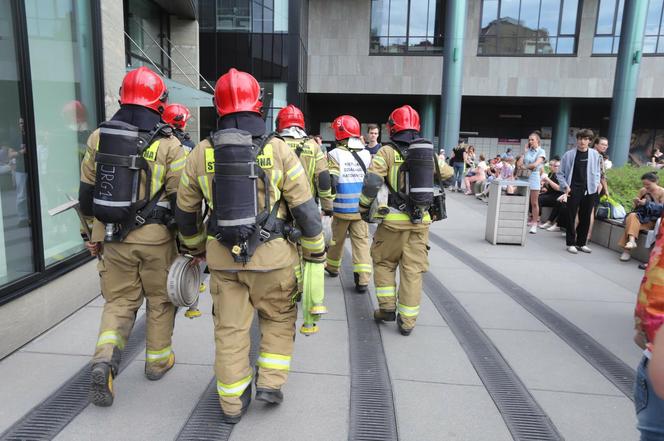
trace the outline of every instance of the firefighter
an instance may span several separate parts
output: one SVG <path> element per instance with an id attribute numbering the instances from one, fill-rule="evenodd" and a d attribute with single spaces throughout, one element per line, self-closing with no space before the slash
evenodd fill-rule
<path id="1" fill-rule="evenodd" d="M 293 105 L 288 105 L 280 110 L 276 119 L 278 133 L 298 156 L 303 166 L 314 196 L 319 198 L 322 210 L 328 215 L 332 215 L 332 197 L 330 175 L 326 158 L 317 142 L 313 139 L 308 137 L 305 131 L 304 115 L 300 109 Z"/>
<path id="2" fill-rule="evenodd" d="M 247 73 L 231 69 L 216 82 L 214 102 L 219 118 L 217 131 L 197 145 L 190 154 L 179 186 L 176 216 L 183 250 L 198 256 L 205 254 L 211 276 L 216 348 L 215 369 L 218 393 L 224 421 L 233 424 L 238 422 L 251 401 L 253 372 L 249 362 L 250 327 L 256 310 L 262 335 L 257 363 L 256 400 L 277 404 L 284 400 L 281 388 L 286 381 L 290 366 L 295 333 L 296 305 L 293 300 L 297 287 L 294 268 L 299 265 L 299 256 L 287 221 L 290 211 L 300 230 L 304 265 L 316 265 L 321 268 L 325 258 L 325 248 L 319 211 L 310 190 L 306 173 L 296 155 L 284 141 L 276 136 L 265 140 L 265 122 L 262 116 L 262 91 L 256 79 Z M 211 208 L 207 229 L 202 224 L 200 208 L 203 199 Z"/>
<path id="3" fill-rule="evenodd" d="M 337 147 L 328 153 L 328 161 L 333 190 L 335 197 L 333 204 L 332 243 L 328 251 L 327 261 L 325 269 L 330 276 L 337 277 L 342 260 L 344 243 L 348 233 L 350 237 L 352 246 L 353 269 L 356 292 L 365 293 L 371 277 L 371 261 L 369 251 L 369 233 L 367 223 L 363 221 L 360 215 L 358 203 L 364 177 L 372 157 L 360 139 L 360 125 L 357 119 L 349 115 L 343 115 L 336 118 L 332 123 L 337 143 Z"/>
<path id="4" fill-rule="evenodd" d="M 434 193 L 434 181 L 447 180 L 453 173 L 451 168 L 436 158 L 431 142 L 420 137 L 420 117 L 413 108 L 406 105 L 395 110 L 391 113 L 387 124 L 391 139 L 391 143 L 385 143 L 373 158 L 364 182 L 360 199 L 360 211 L 365 220 L 381 187 L 387 185 L 389 192 L 388 202 L 389 210 L 376 230 L 371 249 L 374 268 L 374 281 L 379 308 L 374 314 L 375 321 L 396 321 L 402 335 L 409 335 L 414 327 L 419 312 L 422 284 L 422 274 L 428 271 L 428 231 L 432 220 L 431 211 L 438 220 L 444 210 L 444 196 Z M 396 270 L 399 266 L 400 282 L 398 292 L 396 285 Z"/>
<path id="5" fill-rule="evenodd" d="M 146 67 L 141 67 L 125 75 L 120 92 L 120 110 L 90 135 L 87 144 L 87 150 L 81 165 L 81 180 L 79 192 L 80 208 L 84 215 L 94 220 L 91 238 L 85 237 L 87 247 L 93 255 L 103 253 L 98 265 L 101 278 L 101 289 L 105 302 L 91 373 L 91 401 L 97 406 L 110 406 L 114 398 L 112 383 L 118 371 L 120 356 L 134 323 L 137 311 L 146 298 L 147 329 L 145 375 L 149 380 L 158 380 L 174 366 L 175 359 L 171 343 L 176 308 L 168 299 L 166 289 L 167 271 L 177 253 L 174 234 L 167 226 L 175 224 L 170 208 L 175 205 L 175 195 L 185 163 L 185 154 L 178 139 L 172 135 L 172 129 L 160 121 L 167 97 L 167 89 L 161 77 Z"/>
<path id="6" fill-rule="evenodd" d="M 180 141 L 187 154 L 192 150 L 195 145 L 191 138 L 189 133 L 185 131 L 187 123 L 191 116 L 189 109 L 185 105 L 173 103 L 166 106 L 162 116 L 164 122 L 170 125 L 174 130 L 174 134 Z"/>

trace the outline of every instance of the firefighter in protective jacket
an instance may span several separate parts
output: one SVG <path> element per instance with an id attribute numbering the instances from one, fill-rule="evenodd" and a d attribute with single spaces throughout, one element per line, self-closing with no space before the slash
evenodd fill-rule
<path id="1" fill-rule="evenodd" d="M 325 269 L 330 276 L 337 277 L 341 263 L 346 235 L 350 235 L 352 248 L 353 270 L 356 290 L 361 293 L 366 292 L 371 277 L 371 261 L 369 253 L 369 236 L 368 225 L 360 216 L 358 204 L 364 176 L 372 157 L 360 139 L 360 125 L 355 117 L 347 115 L 343 115 L 336 118 L 332 124 L 337 142 L 337 147 L 328 153 L 328 161 L 335 198 L 333 204 L 332 243 L 328 251 L 327 261 Z"/>
<path id="2" fill-rule="evenodd" d="M 216 349 L 215 369 L 218 393 L 224 421 L 237 423 L 249 405 L 253 380 L 257 387 L 256 399 L 276 404 L 284 400 L 281 388 L 286 381 L 290 366 L 295 333 L 296 307 L 293 299 L 297 286 L 294 268 L 299 265 L 299 257 L 289 228 L 292 223 L 288 219 L 290 211 L 300 229 L 303 258 L 310 264 L 321 266 L 325 259 L 325 248 L 319 211 L 313 197 L 302 165 L 290 147 L 279 137 L 265 138 L 265 122 L 262 117 L 261 89 L 255 78 L 247 73 L 231 69 L 216 82 L 214 101 L 219 117 L 217 131 L 197 145 L 190 154 L 179 186 L 176 217 L 184 249 L 194 255 L 205 255 L 211 275 L 210 291 L 213 299 Z M 250 328 L 256 309 L 262 334 L 257 365 L 257 379 L 249 363 Z M 211 208 L 206 231 L 201 218 L 201 203 L 203 199 Z"/>
<path id="3" fill-rule="evenodd" d="M 145 66 L 126 73 L 119 96 L 121 108 L 110 120 L 103 123 L 89 136 L 86 154 L 81 165 L 81 180 L 79 194 L 80 207 L 84 215 L 94 220 L 91 238 L 85 238 L 87 248 L 94 254 L 103 253 L 98 265 L 101 278 L 101 289 L 105 302 L 91 373 L 91 400 L 95 405 L 108 406 L 113 402 L 113 377 L 117 375 L 121 351 L 126 343 L 134 323 L 137 311 L 146 297 L 147 332 L 145 374 L 149 380 L 158 380 L 173 366 L 175 360 L 171 342 L 176 307 L 168 300 L 166 289 L 167 271 L 177 253 L 174 232 L 166 226 L 175 224 L 170 210 L 175 204 L 175 195 L 185 163 L 185 154 L 178 139 L 171 135 L 172 129 L 160 121 L 167 96 L 167 89 L 162 79 Z"/>
<path id="4" fill-rule="evenodd" d="M 320 147 L 313 139 L 308 137 L 304 129 L 305 125 L 304 116 L 301 110 L 292 104 L 280 109 L 276 119 L 278 133 L 295 152 L 303 166 L 314 196 L 319 198 L 321 207 L 326 214 L 331 215 L 333 198 L 331 190 L 331 183 L 327 160 Z"/>
<path id="5" fill-rule="evenodd" d="M 373 316 L 378 321 L 396 321 L 402 335 L 409 335 L 414 327 L 419 312 L 422 286 L 422 274 L 428 271 L 428 233 L 433 213 L 436 220 L 440 219 L 444 199 L 442 194 L 435 195 L 434 182 L 447 179 L 454 173 L 447 164 L 439 162 L 434 152 L 431 142 L 420 137 L 420 117 L 413 108 L 406 105 L 392 111 L 387 124 L 392 142 L 384 144 L 373 158 L 363 185 L 360 201 L 360 211 L 365 219 L 381 187 L 386 184 L 390 194 L 388 200 L 389 211 L 385 215 L 374 236 L 371 251 L 374 268 L 374 281 L 379 308 Z M 400 286 L 396 288 L 396 272 L 399 266 Z"/>

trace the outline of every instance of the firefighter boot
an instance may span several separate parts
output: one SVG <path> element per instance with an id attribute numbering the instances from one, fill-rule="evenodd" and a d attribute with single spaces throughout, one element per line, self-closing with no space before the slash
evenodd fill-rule
<path id="1" fill-rule="evenodd" d="M 360 274 L 356 272 L 353 273 L 354 277 L 355 287 L 357 292 L 359 293 L 363 293 L 367 292 L 367 285 L 360 285 L 359 280 L 360 282 Z"/>
<path id="2" fill-rule="evenodd" d="M 240 397 L 242 405 L 240 413 L 235 415 L 229 415 L 224 412 L 223 407 L 221 410 L 221 421 L 228 424 L 236 424 L 240 421 L 242 417 L 246 412 L 251 401 L 252 391 L 252 386 L 253 385 L 249 384 L 244 391 Z"/>
<path id="3" fill-rule="evenodd" d="M 335 278 L 339 275 L 337 271 L 334 271 L 329 268 L 326 266 L 325 265 L 325 270 L 329 276 Z"/>
<path id="4" fill-rule="evenodd" d="M 157 363 L 145 363 L 145 375 L 148 380 L 155 381 L 160 380 L 169 370 L 173 368 L 175 361 L 175 357 L 173 352 L 171 352 L 168 359 L 165 367 L 156 366 Z"/>
<path id="5" fill-rule="evenodd" d="M 259 400 L 271 404 L 280 404 L 283 400 L 283 392 L 279 389 L 257 388 L 256 396 L 256 400 Z"/>
<path id="6" fill-rule="evenodd" d="M 102 407 L 108 407 L 112 405 L 114 400 L 113 385 L 113 381 L 114 375 L 110 364 L 105 362 L 100 362 L 92 365 L 91 370 L 91 377 L 90 400 L 94 405 Z"/>
<path id="7" fill-rule="evenodd" d="M 400 315 L 397 315 L 396 319 L 399 330 L 402 336 L 409 336 L 414 328 L 405 328 L 402 320 Z"/>
<path id="8" fill-rule="evenodd" d="M 378 309 L 374 311 L 374 320 L 377 322 L 390 321 L 394 321 L 396 317 L 395 311 L 387 311 L 382 309 Z"/>

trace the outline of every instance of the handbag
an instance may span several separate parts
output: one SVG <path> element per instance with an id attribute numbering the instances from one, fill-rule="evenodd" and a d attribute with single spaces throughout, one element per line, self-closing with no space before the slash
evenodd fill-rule
<path id="1" fill-rule="evenodd" d="M 516 177 L 519 178 L 530 178 L 531 175 L 533 171 L 525 167 L 521 167 L 517 169 L 516 173 Z"/>

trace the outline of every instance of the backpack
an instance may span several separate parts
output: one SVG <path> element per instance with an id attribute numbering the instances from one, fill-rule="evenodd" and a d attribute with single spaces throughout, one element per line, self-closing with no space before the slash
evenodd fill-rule
<path id="1" fill-rule="evenodd" d="M 159 123 L 149 132 L 142 131 L 136 126 L 120 121 L 105 121 L 100 125 L 99 144 L 95 159 L 96 164 L 93 200 L 93 212 L 95 217 L 106 225 L 105 241 L 123 241 L 129 232 L 147 223 L 165 223 L 163 218 L 152 217 L 163 192 L 163 187 L 153 195 L 152 180 L 152 169 L 147 162 L 156 160 L 158 145 L 156 141 L 171 134 L 172 130 L 167 124 Z M 145 174 L 145 187 L 143 198 L 140 198 L 141 176 Z"/>
<path id="2" fill-rule="evenodd" d="M 285 224 L 277 216 L 281 203 L 281 198 L 272 205 L 270 199 L 270 191 L 271 185 L 264 169 L 272 168 L 274 160 L 272 146 L 267 141 L 270 137 L 265 137 L 255 143 L 250 133 L 239 129 L 224 129 L 211 134 L 209 140 L 213 147 L 213 162 L 214 176 L 212 188 L 213 207 L 208 224 L 208 229 L 220 243 L 230 250 L 235 262 L 245 264 L 249 262 L 258 246 L 271 240 L 284 237 Z M 263 181 L 265 194 L 263 207 L 258 206 L 258 179 Z M 208 163 L 208 169 L 212 166 Z"/>

